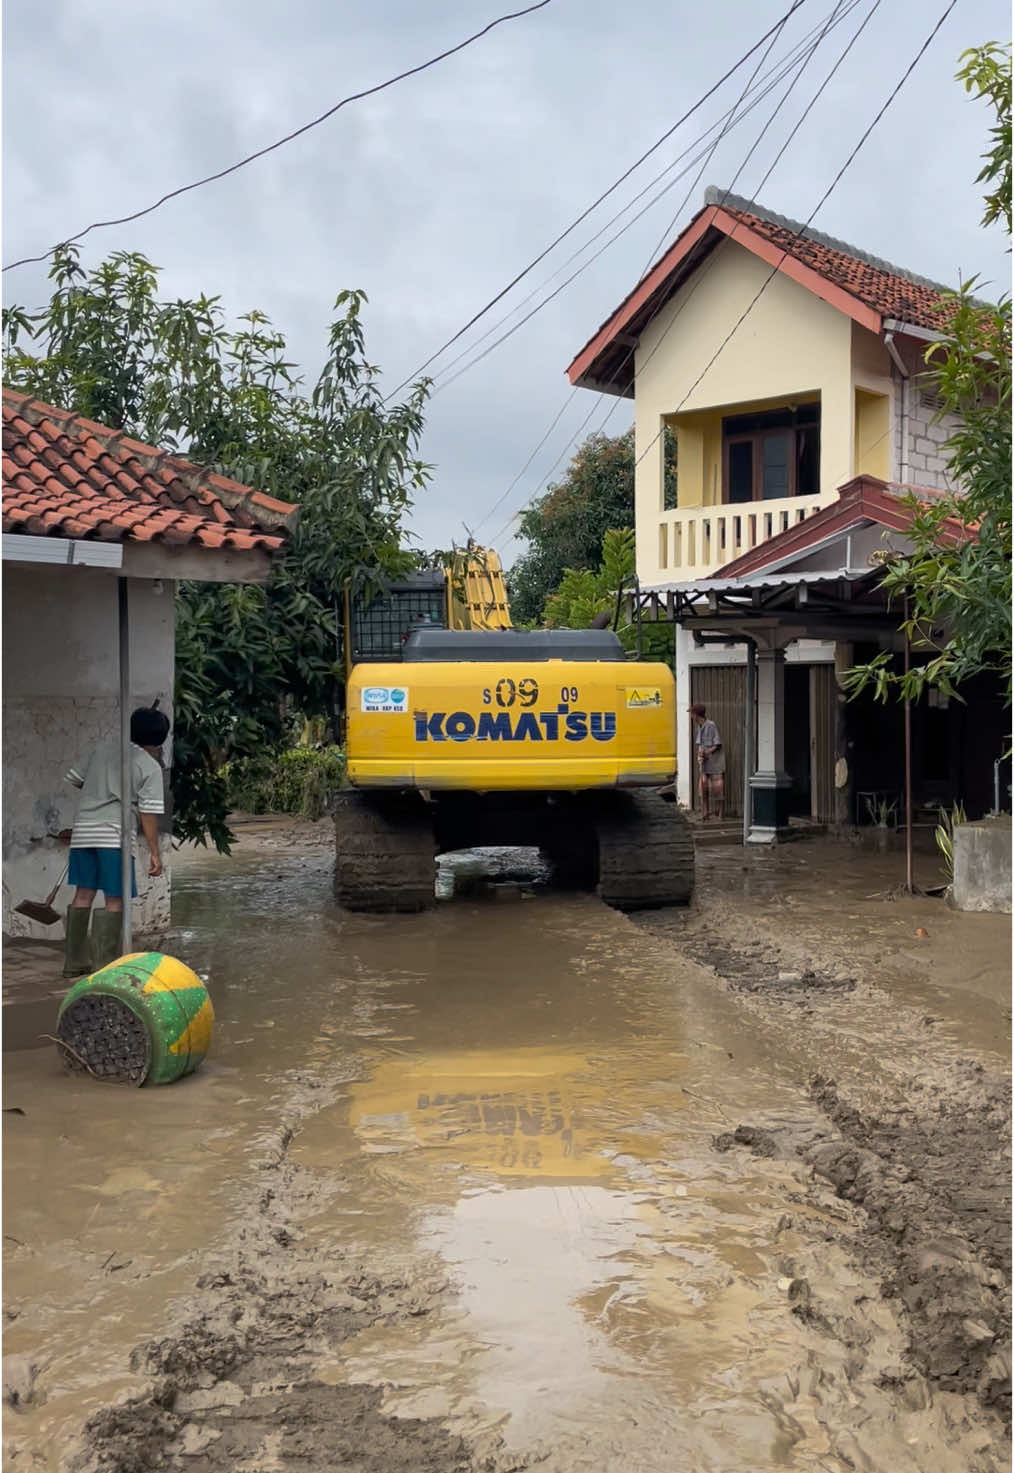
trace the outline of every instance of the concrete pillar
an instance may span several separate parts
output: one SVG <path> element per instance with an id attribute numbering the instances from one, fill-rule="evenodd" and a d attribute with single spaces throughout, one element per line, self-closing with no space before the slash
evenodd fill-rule
<path id="1" fill-rule="evenodd" d="M 691 696 L 691 688 L 689 655 L 693 647 L 693 636 L 680 625 L 676 625 L 675 641 L 676 723 L 677 739 L 677 798 L 679 803 L 690 810 L 694 805 L 696 774 L 693 749 L 690 737 L 690 718 L 688 712 Z"/>
<path id="2" fill-rule="evenodd" d="M 751 796 L 751 822 L 748 841 L 752 843 L 774 843 L 788 824 L 788 801 L 791 782 L 784 768 L 785 680 L 785 654 L 783 648 L 771 649 L 759 648 L 757 652 L 757 766 L 750 780 Z"/>

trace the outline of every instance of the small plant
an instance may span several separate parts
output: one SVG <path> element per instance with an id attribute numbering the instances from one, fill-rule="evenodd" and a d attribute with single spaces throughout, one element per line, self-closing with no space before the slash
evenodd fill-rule
<path id="1" fill-rule="evenodd" d="M 949 879 L 953 880 L 953 835 L 956 825 L 966 822 L 966 812 L 963 804 L 958 802 L 949 810 L 941 810 L 941 820 L 935 831 L 936 844 L 944 860 L 945 868 Z"/>
<path id="2" fill-rule="evenodd" d="M 871 820 L 877 827 L 886 829 L 894 826 L 897 810 L 897 804 L 896 800 L 866 798 L 866 809 Z"/>
<path id="3" fill-rule="evenodd" d="M 229 809 L 255 814 L 286 814 L 315 821 L 330 812 L 332 799 L 342 784 L 345 767 L 344 753 L 340 748 L 299 746 L 279 751 L 275 750 L 229 763 L 222 771 L 227 787 Z"/>

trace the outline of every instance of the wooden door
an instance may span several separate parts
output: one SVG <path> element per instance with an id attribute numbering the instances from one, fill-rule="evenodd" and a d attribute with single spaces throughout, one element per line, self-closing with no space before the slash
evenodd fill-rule
<path id="1" fill-rule="evenodd" d="M 725 788 L 725 811 L 728 816 L 742 816 L 746 671 L 744 665 L 730 666 L 692 666 L 690 673 L 691 703 L 702 703 L 719 728 L 726 757 Z M 693 747 L 692 722 L 689 757 L 680 754 L 681 760 L 691 760 L 694 776 L 694 807 L 699 805 L 696 753 Z"/>

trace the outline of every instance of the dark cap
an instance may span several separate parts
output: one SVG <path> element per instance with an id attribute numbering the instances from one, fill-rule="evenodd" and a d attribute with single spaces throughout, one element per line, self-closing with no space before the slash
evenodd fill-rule
<path id="1" fill-rule="evenodd" d="M 705 717 L 706 715 L 706 708 L 704 704 L 696 703 L 691 705 L 689 709 L 691 714 L 696 716 Z"/>

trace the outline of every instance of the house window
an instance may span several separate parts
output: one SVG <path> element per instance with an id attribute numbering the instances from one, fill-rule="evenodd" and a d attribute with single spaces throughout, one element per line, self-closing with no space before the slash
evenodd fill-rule
<path id="1" fill-rule="evenodd" d="M 820 405 L 810 404 L 763 414 L 727 417 L 723 422 L 724 474 L 724 501 L 731 504 L 770 499 L 815 495 L 819 493 Z"/>

